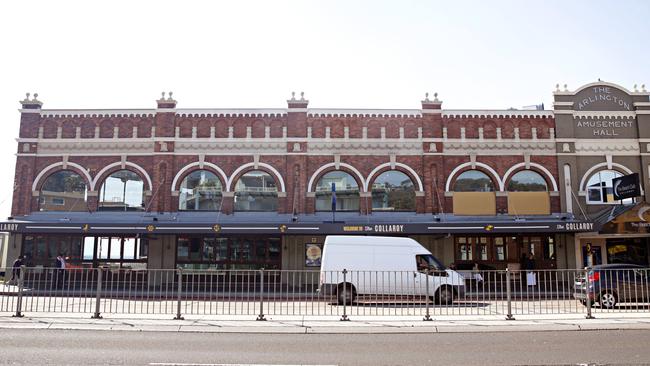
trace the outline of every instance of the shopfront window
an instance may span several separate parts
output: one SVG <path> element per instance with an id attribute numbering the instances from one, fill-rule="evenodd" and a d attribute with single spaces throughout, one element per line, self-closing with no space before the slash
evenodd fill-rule
<path id="1" fill-rule="evenodd" d="M 127 170 L 120 170 L 110 175 L 103 183 L 99 192 L 99 205 L 98 210 L 103 211 L 137 211 L 144 210 L 144 183 L 140 177 L 134 172 Z"/>
<path id="2" fill-rule="evenodd" d="M 619 239 L 607 239 L 607 257 L 608 263 L 623 263 L 640 265 L 646 267 L 650 264 L 648 256 L 648 238 L 621 238 Z"/>
<path id="3" fill-rule="evenodd" d="M 248 172 L 239 178 L 235 187 L 235 211 L 276 211 L 278 203 L 278 191 L 275 180 L 271 175 L 263 171 L 257 170 Z"/>
<path id="4" fill-rule="evenodd" d="M 453 188 L 453 192 L 491 192 L 496 190 L 492 181 L 488 176 L 488 175 L 478 170 L 469 170 L 460 174 L 457 178 Z"/>
<path id="5" fill-rule="evenodd" d="M 279 269 L 281 265 L 280 257 L 281 245 L 281 238 L 253 237 L 213 237 L 191 236 L 180 236 L 177 240 L 177 264 L 178 268 L 193 269 Z"/>
<path id="6" fill-rule="evenodd" d="M 479 260 L 486 261 L 488 260 L 488 238 L 486 237 L 479 237 L 477 241 L 477 255 Z"/>
<path id="7" fill-rule="evenodd" d="M 82 236 L 52 235 L 25 235 L 22 248 L 22 254 L 26 259 L 25 261 L 28 266 L 34 266 L 53 267 L 57 256 L 62 255 L 67 258 L 67 262 L 72 266 L 80 265 L 82 261 Z"/>
<path id="8" fill-rule="evenodd" d="M 373 211 L 415 211 L 415 190 L 413 182 L 405 173 L 395 170 L 391 170 L 383 173 L 377 177 L 372 186 L 372 207 Z"/>
<path id="9" fill-rule="evenodd" d="M 103 236 L 99 237 L 87 237 L 84 241 L 84 259 L 90 251 L 88 248 L 92 245 L 96 248 L 95 255 L 95 259 L 98 265 L 113 268 L 140 269 L 144 269 L 147 267 L 148 249 L 148 240 L 137 237 L 116 237 Z"/>
<path id="10" fill-rule="evenodd" d="M 39 195 L 39 211 L 87 211 L 87 186 L 83 178 L 78 174 L 69 170 L 63 170 L 54 173 L 47 178 L 41 188 Z"/>
<path id="11" fill-rule="evenodd" d="M 629 204 L 634 202 L 633 198 L 629 198 L 622 201 L 614 201 L 612 180 L 623 175 L 617 171 L 611 170 L 602 170 L 591 176 L 587 182 L 586 191 L 587 189 L 587 204 Z"/>
<path id="12" fill-rule="evenodd" d="M 463 269 L 471 269 L 474 262 L 477 262 L 485 268 L 505 268 L 506 261 L 519 262 L 521 255 L 527 258 L 532 254 L 537 269 L 549 268 L 553 268 L 556 258 L 556 244 L 553 235 L 539 235 L 499 236 L 483 235 L 479 236 L 457 235 L 455 238 L 455 247 L 456 249 L 455 260 L 457 267 Z"/>
<path id="13" fill-rule="evenodd" d="M 342 171 L 331 171 L 321 177 L 315 187 L 316 202 L 315 206 L 317 211 L 332 211 L 332 185 L 334 185 L 336 192 L 336 211 L 359 211 L 359 187 L 355 179 L 349 173 Z"/>
<path id="14" fill-rule="evenodd" d="M 214 173 L 206 170 L 197 170 L 187 175 L 181 183 L 179 197 L 179 210 L 214 211 L 219 211 L 221 206 L 222 194 L 222 186 L 220 181 Z"/>
<path id="15" fill-rule="evenodd" d="M 505 239 L 502 237 L 495 237 L 493 243 L 494 243 L 495 253 L 495 259 L 498 261 L 505 261 L 507 257 L 507 247 L 505 244 Z"/>
<path id="16" fill-rule="evenodd" d="M 472 246 L 471 242 L 468 238 L 464 237 L 457 237 L 456 239 L 457 243 L 457 247 L 458 259 L 462 261 L 466 261 L 473 260 Z"/>
<path id="17" fill-rule="evenodd" d="M 511 192 L 543 192 L 548 190 L 546 182 L 542 176 L 538 173 L 534 171 L 530 170 L 524 170 L 520 171 L 513 175 L 508 184 L 507 190 Z"/>

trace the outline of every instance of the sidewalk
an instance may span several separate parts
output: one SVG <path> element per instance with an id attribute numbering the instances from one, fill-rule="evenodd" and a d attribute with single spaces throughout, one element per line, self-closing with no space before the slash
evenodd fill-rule
<path id="1" fill-rule="evenodd" d="M 267 316 L 267 321 L 256 321 L 249 316 L 192 316 L 182 320 L 173 320 L 171 316 L 135 315 L 112 315 L 108 319 L 92 319 L 86 314 L 41 313 L 20 318 L 12 317 L 12 313 L 0 313 L 0 329 L 40 329 L 130 331 L 147 332 L 187 332 L 318 334 L 372 333 L 377 334 L 404 333 L 457 333 L 502 332 L 561 331 L 618 330 L 650 330 L 650 314 L 598 314 L 596 319 L 585 319 L 583 315 L 520 316 L 515 320 L 506 320 L 501 316 L 448 316 L 433 318 L 433 321 L 424 321 L 418 317 L 351 317 L 351 321 L 340 321 L 331 317 Z"/>

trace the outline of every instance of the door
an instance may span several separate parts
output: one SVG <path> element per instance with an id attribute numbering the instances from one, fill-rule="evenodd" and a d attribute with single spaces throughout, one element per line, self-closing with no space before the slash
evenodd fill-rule
<path id="1" fill-rule="evenodd" d="M 589 267 L 602 264 L 602 259 L 601 246 L 596 246 L 586 245 L 582 247 L 583 267 Z M 589 257 L 588 246 L 591 247 L 591 264 L 589 258 Z"/>

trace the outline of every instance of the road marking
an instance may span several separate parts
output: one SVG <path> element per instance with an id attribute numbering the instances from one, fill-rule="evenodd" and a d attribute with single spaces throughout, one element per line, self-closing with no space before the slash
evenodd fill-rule
<path id="1" fill-rule="evenodd" d="M 296 365 L 281 365 L 273 364 L 275 365 L 267 364 L 225 364 L 203 363 L 149 363 L 150 366 L 339 366 L 337 365 L 313 365 L 303 364 L 299 365 L 295 364 Z"/>

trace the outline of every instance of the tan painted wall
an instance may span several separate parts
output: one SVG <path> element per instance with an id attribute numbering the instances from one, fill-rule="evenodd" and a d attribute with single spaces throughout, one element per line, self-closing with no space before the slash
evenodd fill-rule
<path id="1" fill-rule="evenodd" d="M 508 192 L 508 215 L 548 215 L 551 213 L 550 202 L 550 197 L 548 192 Z"/>
<path id="2" fill-rule="evenodd" d="M 496 196 L 494 192 L 453 192 L 453 211 L 454 215 L 496 215 Z"/>

